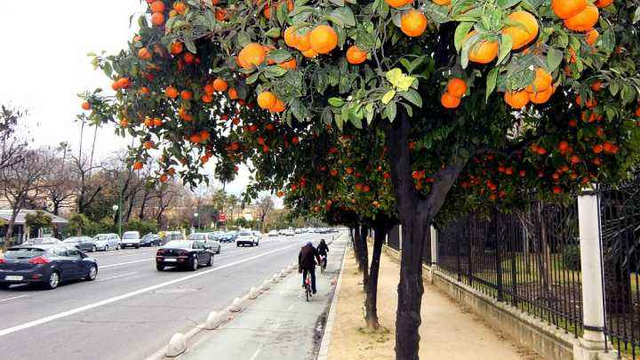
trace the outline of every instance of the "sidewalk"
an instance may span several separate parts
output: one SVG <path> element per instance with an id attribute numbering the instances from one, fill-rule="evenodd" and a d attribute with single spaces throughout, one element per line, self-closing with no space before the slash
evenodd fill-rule
<path id="1" fill-rule="evenodd" d="M 225 359 L 236 360 L 258 360 L 262 359 L 295 360 L 315 359 L 322 336 L 321 332 L 324 324 L 327 308 L 331 301 L 347 241 L 347 236 L 338 237 L 330 246 L 329 261 L 325 274 L 321 274 L 319 268 L 316 271 L 318 293 L 307 303 L 301 285 L 301 277 L 296 271 L 277 284 L 273 284 L 271 289 L 233 319 L 216 330 L 206 332 L 191 345 L 185 353 L 177 358 L 183 360 Z"/>
<path id="2" fill-rule="evenodd" d="M 364 296 L 361 283 L 362 277 L 358 270 L 352 251 L 348 251 L 345 257 L 345 265 L 335 321 L 332 333 L 328 359 L 333 360 L 386 360 L 395 358 L 395 318 L 397 303 L 397 287 L 399 279 L 399 263 L 385 253 L 382 254 L 378 294 L 378 313 L 381 329 L 376 332 L 371 332 L 364 328 L 363 312 Z M 425 293 L 423 298 L 421 314 L 422 318 L 420 352 L 420 359 L 444 359 L 449 360 L 466 359 L 519 359 L 538 359 L 537 355 L 519 347 L 488 326 L 480 319 L 467 311 L 429 283 L 425 282 Z"/>

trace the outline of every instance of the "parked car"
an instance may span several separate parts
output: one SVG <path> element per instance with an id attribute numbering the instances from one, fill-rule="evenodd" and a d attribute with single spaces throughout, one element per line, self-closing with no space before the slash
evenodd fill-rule
<path id="1" fill-rule="evenodd" d="M 152 246 L 156 246 L 160 245 L 162 241 L 159 235 L 151 233 L 148 233 L 141 238 L 140 242 L 140 246 L 148 247 Z"/>
<path id="2" fill-rule="evenodd" d="M 117 234 L 109 233 L 99 234 L 93 237 L 97 250 L 109 251 L 110 250 L 120 250 L 120 238 Z"/>
<path id="3" fill-rule="evenodd" d="M 64 244 L 70 246 L 74 246 L 80 250 L 84 252 L 93 252 L 97 251 L 97 247 L 92 237 L 86 236 L 76 236 L 74 237 L 69 237 L 63 241 Z"/>
<path id="4" fill-rule="evenodd" d="M 166 232 L 161 232 L 160 237 L 162 241 L 161 240 L 161 245 L 163 245 L 171 241 L 180 240 L 185 240 L 184 235 L 179 231 L 164 231 Z"/>
<path id="5" fill-rule="evenodd" d="M 259 246 L 260 241 L 262 238 L 262 233 L 259 231 L 252 231 L 253 234 L 255 239 L 255 246 Z"/>
<path id="6" fill-rule="evenodd" d="M 294 229 L 288 228 L 290 229 L 286 229 L 281 232 L 281 235 L 286 236 L 294 236 L 295 234 L 293 230 Z"/>
<path id="7" fill-rule="evenodd" d="M 215 237 L 214 233 L 193 233 L 188 236 L 187 240 L 198 241 L 202 242 L 206 249 L 210 249 L 216 254 L 221 254 L 221 245 L 219 241 Z"/>
<path id="8" fill-rule="evenodd" d="M 120 242 L 120 249 L 130 247 L 138 249 L 140 246 L 140 235 L 138 231 L 128 231 L 124 233 Z"/>
<path id="9" fill-rule="evenodd" d="M 62 241 L 56 238 L 52 237 L 43 237 L 39 238 L 33 238 L 26 241 L 21 244 L 23 245 L 47 245 L 62 244 Z"/>
<path id="10" fill-rule="evenodd" d="M 242 246 L 250 245 L 251 246 L 255 246 L 256 244 L 256 240 L 255 236 L 252 232 L 251 230 L 241 230 L 238 234 L 237 239 L 236 237 L 235 241 L 237 247 Z"/>
<path id="11" fill-rule="evenodd" d="M 77 248 L 65 245 L 20 245 L 9 248 L 0 259 L 0 288 L 7 289 L 13 284 L 24 284 L 22 283 L 41 285 L 48 289 L 54 289 L 63 281 L 83 279 L 91 281 L 96 278 L 98 271 L 98 265 L 95 259 L 88 256 Z"/>
<path id="12" fill-rule="evenodd" d="M 279 236 L 279 234 L 277 230 L 272 230 L 268 232 L 268 236 L 271 237 L 275 236 Z"/>
<path id="13" fill-rule="evenodd" d="M 303 233 L 303 229 L 299 228 L 297 229 L 295 229 L 294 232 L 296 234 L 301 234 Z"/>
<path id="14" fill-rule="evenodd" d="M 214 256 L 213 251 L 206 249 L 203 243 L 199 241 L 180 240 L 178 241 L 171 241 L 157 250 L 156 257 L 156 267 L 158 271 L 163 271 L 167 266 L 184 267 L 192 271 L 197 270 L 200 265 L 209 266 L 213 266 Z"/>

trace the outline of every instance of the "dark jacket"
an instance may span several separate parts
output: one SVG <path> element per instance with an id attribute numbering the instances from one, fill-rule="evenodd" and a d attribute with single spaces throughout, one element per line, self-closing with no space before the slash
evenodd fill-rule
<path id="1" fill-rule="evenodd" d="M 317 248 L 318 253 L 321 255 L 327 255 L 327 254 L 329 251 L 329 249 L 326 243 L 321 241 Z"/>
<path id="2" fill-rule="evenodd" d="M 306 245 L 301 248 L 299 255 L 298 260 L 299 269 L 313 269 L 317 263 L 315 262 L 320 263 L 320 260 L 318 252 L 312 245 Z"/>

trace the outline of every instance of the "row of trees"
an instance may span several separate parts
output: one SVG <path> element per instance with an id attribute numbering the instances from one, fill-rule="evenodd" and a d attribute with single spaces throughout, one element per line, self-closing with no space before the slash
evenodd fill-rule
<path id="1" fill-rule="evenodd" d="M 375 327 L 375 277 L 381 239 L 392 224 L 401 223 L 403 244 L 396 325 L 396 359 L 418 360 L 420 314 L 423 290 L 421 260 L 430 225 L 444 221 L 456 212 L 492 208 L 507 210 L 525 206 L 523 195 L 535 192 L 539 198 L 555 201 L 594 183 L 616 183 L 638 164 L 640 141 L 640 95 L 638 22 L 640 11 L 636 2 L 610 1 L 501 0 L 401 1 L 325 1 L 265 2 L 157 0 L 139 20 L 140 32 L 120 54 L 94 59 L 113 81 L 114 98 L 105 98 L 99 89 L 85 96 L 94 121 L 118 123 L 118 132 L 141 139 L 134 152 L 136 169 L 146 168 L 151 149 L 163 153 L 158 177 L 180 175 L 185 182 L 196 184 L 207 179 L 200 169 L 211 157 L 217 160 L 216 176 L 224 181 L 233 178 L 240 163 L 249 163 L 256 172 L 247 195 L 255 198 L 261 189 L 274 191 L 300 213 L 313 213 L 327 220 L 348 225 L 353 230 L 367 290 L 367 323 Z M 364 227 L 376 227 L 373 268 L 366 269 L 367 248 L 360 239 Z"/>

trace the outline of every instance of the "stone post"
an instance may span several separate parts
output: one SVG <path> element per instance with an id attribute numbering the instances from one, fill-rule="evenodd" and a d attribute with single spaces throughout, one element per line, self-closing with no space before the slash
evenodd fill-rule
<path id="1" fill-rule="evenodd" d="M 430 247 L 431 253 L 431 265 L 433 266 L 437 265 L 438 261 L 438 255 L 437 251 L 438 247 L 438 237 L 437 230 L 434 226 L 430 226 L 431 248 Z"/>

